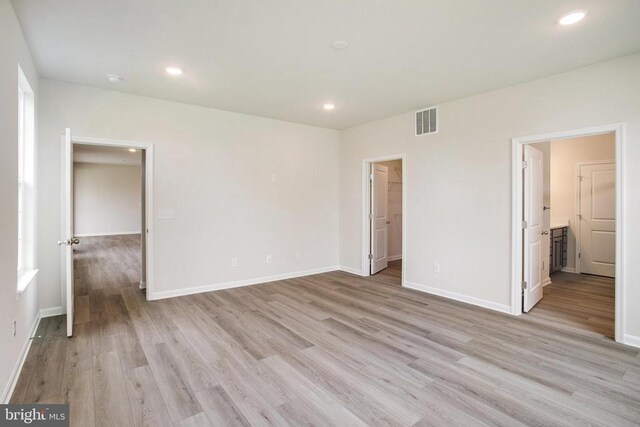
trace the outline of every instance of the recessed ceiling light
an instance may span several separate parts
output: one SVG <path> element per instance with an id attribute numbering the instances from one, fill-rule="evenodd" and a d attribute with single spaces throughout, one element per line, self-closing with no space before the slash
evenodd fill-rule
<path id="1" fill-rule="evenodd" d="M 576 23 L 582 20 L 587 14 L 587 10 L 581 9 L 583 10 L 575 10 L 568 13 L 564 15 L 558 20 L 559 24 L 564 25 L 571 25 Z"/>
<path id="2" fill-rule="evenodd" d="M 343 40 L 337 40 L 332 43 L 332 47 L 337 50 L 343 50 L 347 48 L 348 46 L 348 42 Z"/>
<path id="3" fill-rule="evenodd" d="M 328 111 L 333 110 L 335 109 L 335 105 L 331 103 L 327 103 L 323 105 L 323 109 Z"/>
<path id="4" fill-rule="evenodd" d="M 111 74 L 106 76 L 109 81 L 113 83 L 118 83 L 122 81 L 124 79 L 120 76 Z"/>
<path id="5" fill-rule="evenodd" d="M 137 151 L 135 148 L 129 148 L 129 152 L 132 152 L 133 153 Z"/>
<path id="6" fill-rule="evenodd" d="M 166 68 L 166 72 L 171 75 L 174 76 L 178 76 L 183 74 L 183 73 L 182 69 L 175 67 L 171 66 Z"/>

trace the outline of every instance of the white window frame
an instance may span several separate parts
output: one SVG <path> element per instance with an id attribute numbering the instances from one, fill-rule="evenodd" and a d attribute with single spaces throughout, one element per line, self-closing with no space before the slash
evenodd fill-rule
<path id="1" fill-rule="evenodd" d="M 18 179 L 17 183 L 18 205 L 17 278 L 17 294 L 22 293 L 34 279 L 37 273 L 35 266 L 35 126 L 35 99 L 33 90 L 20 66 L 18 66 Z"/>

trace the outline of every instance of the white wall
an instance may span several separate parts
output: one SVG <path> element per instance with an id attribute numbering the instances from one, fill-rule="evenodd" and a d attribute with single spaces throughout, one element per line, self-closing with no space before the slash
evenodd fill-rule
<path id="1" fill-rule="evenodd" d="M 87 236 L 125 234 L 141 233 L 141 208 L 142 204 L 141 183 L 141 167 L 108 164 L 86 163 L 75 162 L 74 167 L 74 235 L 79 236 Z"/>
<path id="2" fill-rule="evenodd" d="M 49 212 L 40 222 L 40 243 L 41 273 L 48 278 L 47 286 L 42 288 L 41 306 L 60 305 L 60 265 L 57 245 L 53 244 L 59 237 L 60 136 L 68 126 L 74 135 L 154 143 L 154 271 L 156 292 L 180 291 L 189 288 L 334 266 L 338 264 L 338 230 L 339 132 L 303 125 L 108 91 L 43 79 L 40 83 L 40 206 Z M 158 220 L 157 212 L 166 209 L 175 210 L 175 220 Z M 232 256 L 239 259 L 239 267 L 231 267 Z M 266 264 L 266 255 L 273 255 L 273 264 Z M 300 260 L 295 257 L 297 250 L 302 254 Z M 272 174 L 276 174 L 276 182 L 272 182 Z"/>
<path id="3" fill-rule="evenodd" d="M 640 216 L 640 169 L 634 165 L 640 156 L 640 53 L 543 79 L 440 105 L 440 128 L 437 134 L 415 137 L 413 112 L 345 130 L 341 135 L 340 264 L 360 271 L 362 264 L 362 159 L 406 153 L 404 193 L 406 200 L 407 253 L 404 258 L 407 280 L 439 292 L 498 309 L 509 310 L 511 285 L 511 166 L 511 138 L 620 122 L 625 122 L 624 143 L 625 238 L 626 256 L 624 271 L 626 279 L 626 333 L 640 338 L 640 312 L 636 309 L 640 296 L 640 264 L 634 261 L 640 258 L 640 224 L 633 219 Z M 432 265 L 440 263 L 441 273 L 434 273 Z"/>
<path id="4" fill-rule="evenodd" d="M 387 251 L 389 259 L 399 259 L 402 255 L 402 163 L 402 159 L 375 163 L 388 167 L 388 221 L 391 223 L 388 225 L 387 240 L 388 244 Z"/>
<path id="5" fill-rule="evenodd" d="M 576 163 L 580 162 L 605 160 L 615 160 L 615 134 L 610 134 L 555 141 L 551 141 L 550 164 L 551 199 L 551 213 L 552 221 L 569 221 L 569 230 L 567 250 L 567 264 L 566 268 L 570 271 L 575 270 L 576 244 L 576 213 Z"/>
<path id="6" fill-rule="evenodd" d="M 38 75 L 11 4 L 8 0 L 0 0 L 0 164 L 0 198 L 2 205 L 0 212 L 0 235 L 3 239 L 3 243 L 0 247 L 0 391 L 0 399 L 4 400 L 14 371 L 29 337 L 30 329 L 36 319 L 38 308 L 37 278 L 16 301 L 17 280 L 18 192 L 17 188 L 18 170 L 18 64 L 22 68 L 34 92 L 36 99 L 36 127 L 37 119 Z M 17 337 L 12 337 L 12 321 L 17 320 Z"/>

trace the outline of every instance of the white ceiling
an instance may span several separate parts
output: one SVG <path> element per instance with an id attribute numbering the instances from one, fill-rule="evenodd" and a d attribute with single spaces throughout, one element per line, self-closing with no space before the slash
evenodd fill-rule
<path id="1" fill-rule="evenodd" d="M 12 0 L 42 76 L 97 87 L 303 123 L 339 129 L 482 92 L 523 82 L 640 51 L 640 0 L 225 0 Z M 556 21 L 562 14 L 581 7 L 590 11 L 584 21 L 572 27 L 561 27 Z M 167 65 L 183 67 L 185 74 L 177 79 L 163 72 Z M 334 40 L 348 40 L 349 48 L 339 52 L 330 47 Z M 106 74 L 122 75 L 125 80 L 118 85 L 106 81 Z M 321 106 L 329 100 L 337 105 L 333 112 L 324 112 Z"/>
<path id="2" fill-rule="evenodd" d="M 74 162 L 79 163 L 89 163 L 110 164 L 134 166 L 141 164 L 141 154 L 140 150 L 133 153 L 128 151 L 128 148 L 105 147 L 103 146 L 88 145 L 74 144 L 73 157 Z"/>

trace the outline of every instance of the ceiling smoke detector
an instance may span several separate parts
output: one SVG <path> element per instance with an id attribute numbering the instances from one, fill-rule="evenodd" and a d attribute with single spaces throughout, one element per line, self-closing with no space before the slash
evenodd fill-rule
<path id="1" fill-rule="evenodd" d="M 337 50 L 343 50 L 347 48 L 348 46 L 348 42 L 343 40 L 337 40 L 332 43 L 332 47 Z"/>

